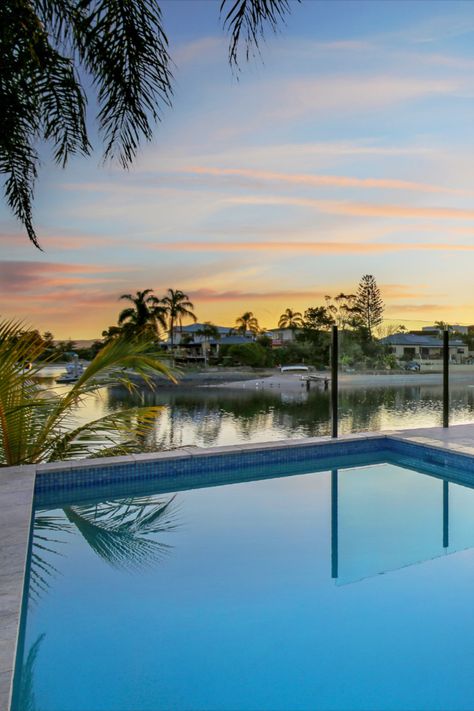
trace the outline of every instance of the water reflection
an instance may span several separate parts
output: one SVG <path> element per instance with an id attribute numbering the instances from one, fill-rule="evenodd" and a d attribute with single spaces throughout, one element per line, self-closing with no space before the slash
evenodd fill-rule
<path id="1" fill-rule="evenodd" d="M 249 441 L 262 441 L 282 438 L 326 435 L 330 434 L 330 394 L 320 389 L 290 395 L 276 392 L 243 390 L 231 391 L 215 388 L 196 388 L 187 390 L 169 390 L 143 391 L 138 402 L 164 406 L 157 419 L 154 431 L 147 440 L 147 447 L 165 449 L 189 445 L 211 446 Z M 441 424 L 441 387 L 428 385 L 417 386 L 341 389 L 339 398 L 340 432 L 376 431 L 404 427 L 436 426 Z M 451 390 L 451 419 L 452 423 L 472 420 L 474 409 L 474 389 L 459 387 Z M 104 394 L 103 409 L 108 411 L 138 403 L 137 399 L 119 388 L 111 388 Z"/>
<path id="2" fill-rule="evenodd" d="M 96 555 L 113 567 L 121 569 L 135 570 L 158 563 L 173 547 L 154 536 L 174 530 L 178 525 L 176 495 L 164 499 L 152 496 L 128 498 L 82 505 L 67 506 L 62 509 L 62 515 L 39 511 L 35 515 L 31 557 L 29 594 L 32 600 L 38 600 L 42 593 L 47 591 L 54 575 L 58 573 L 55 563 L 56 557 L 66 554 L 64 546 L 68 543 L 68 537 L 72 534 L 78 533 Z"/>
<path id="3" fill-rule="evenodd" d="M 422 617 L 430 604 L 417 595 L 431 584 L 443 604 L 448 570 L 454 571 L 457 594 L 464 589 L 466 600 L 458 616 L 469 610 L 469 586 L 461 585 L 462 556 L 451 556 L 434 569 L 418 564 L 474 546 L 474 490 L 449 480 L 391 463 L 366 465 L 350 469 L 340 468 L 318 473 L 297 467 L 274 479 L 229 486 L 204 487 L 181 494 L 185 524 L 168 540 L 161 534 L 176 528 L 176 499 L 161 492 L 145 497 L 146 487 L 165 484 L 146 482 L 137 497 L 119 498 L 111 492 L 98 502 L 37 511 L 35 531 L 42 536 L 37 552 L 57 565 L 62 577 L 34 610 L 30 606 L 25 651 L 21 654 L 14 711 L 35 710 L 34 670 L 37 666 L 36 692 L 38 709 L 89 708 L 92 699 L 118 709 L 145 708 L 143 701 L 156 700 L 159 708 L 252 708 L 259 693 L 259 708 L 280 708 L 274 696 L 262 704 L 262 696 L 289 666 L 298 670 L 297 677 L 289 675 L 285 708 L 313 708 L 315 659 L 321 679 L 328 679 L 324 661 L 338 659 L 338 670 L 327 691 L 337 695 L 332 708 L 351 708 L 341 696 L 340 676 L 346 675 L 354 686 L 367 665 L 366 650 L 383 649 L 382 660 L 391 652 L 402 666 L 394 672 L 395 683 L 403 677 L 405 656 L 392 648 L 395 631 L 384 631 L 391 623 L 406 631 L 408 650 L 415 615 Z M 196 695 L 227 678 L 240 690 L 242 666 L 258 647 L 245 672 L 250 676 L 249 693 L 241 707 L 225 686 L 218 687 L 212 699 L 196 703 Z M 355 689 L 362 703 L 373 691 L 373 678 L 379 678 L 385 664 L 377 658 L 370 668 L 367 689 Z M 170 549 L 165 544 L 176 535 L 176 549 L 163 568 L 154 567 Z M 430 639 L 417 655 L 422 659 L 438 646 Z M 373 707 L 383 708 L 388 691 L 382 686 Z M 307 694 L 304 704 L 296 705 L 293 698 L 300 688 Z M 120 670 L 129 669 L 127 685 L 120 686 Z M 80 684 L 74 687 L 76 664 L 82 664 Z M 280 649 L 291 650 L 278 667 Z M 318 707 L 331 708 L 325 696 Z M 387 623 L 386 609 L 396 612 Z M 188 679 L 196 667 L 200 676 Z M 70 545 L 72 533 L 78 545 Z M 410 708 L 401 702 L 396 708 Z"/>
<path id="4" fill-rule="evenodd" d="M 46 635 L 42 633 L 31 646 L 24 662 L 21 667 L 21 673 L 18 675 L 20 680 L 18 686 L 17 692 L 14 696 L 12 703 L 12 711 L 38 711 L 35 689 L 35 670 L 37 659 L 41 645 Z"/>
<path id="5" fill-rule="evenodd" d="M 392 465 L 383 465 L 383 474 L 378 465 L 359 470 L 355 475 L 343 470 L 332 470 L 331 475 L 331 576 L 339 584 L 346 584 L 420 563 L 448 554 L 474 547 L 474 490 L 470 487 Z"/>

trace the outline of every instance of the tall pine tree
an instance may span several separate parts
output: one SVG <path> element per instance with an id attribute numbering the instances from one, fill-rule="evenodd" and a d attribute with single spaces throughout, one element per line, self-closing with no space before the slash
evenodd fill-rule
<path id="1" fill-rule="evenodd" d="M 364 275 L 359 282 L 355 303 L 355 309 L 359 316 L 362 329 L 364 330 L 369 340 L 373 339 L 373 330 L 382 323 L 384 307 L 379 288 L 377 286 L 375 278 L 371 275 Z"/>

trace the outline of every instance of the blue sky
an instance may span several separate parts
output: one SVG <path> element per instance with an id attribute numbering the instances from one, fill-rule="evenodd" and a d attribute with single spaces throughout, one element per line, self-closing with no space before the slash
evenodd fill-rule
<path id="1" fill-rule="evenodd" d="M 272 327 L 285 307 L 301 310 L 322 303 L 325 294 L 354 291 L 362 274 L 375 274 L 387 306 L 387 318 L 474 323 L 472 264 L 474 256 L 474 178 L 472 169 L 474 110 L 474 4 L 465 2 L 306 2 L 292 4 L 292 13 L 277 35 L 268 34 L 260 56 L 242 65 L 238 80 L 227 64 L 227 41 L 219 20 L 219 2 L 161 2 L 175 68 L 173 108 L 165 109 L 152 144 L 144 144 L 134 167 L 126 173 L 117 166 L 100 164 L 100 146 L 93 122 L 94 100 L 90 97 L 90 124 L 98 151 L 89 159 L 75 159 L 64 172 L 53 166 L 46 150 L 36 194 L 35 215 L 44 253 L 34 250 L 4 206 L 0 213 L 1 240 L 0 289 L 6 315 L 23 317 L 35 327 L 52 330 L 58 337 L 92 338 L 117 319 L 119 294 L 151 287 L 160 295 L 169 287 L 184 289 L 193 299 L 199 319 L 230 325 L 243 310 L 252 310 L 264 326 Z"/>

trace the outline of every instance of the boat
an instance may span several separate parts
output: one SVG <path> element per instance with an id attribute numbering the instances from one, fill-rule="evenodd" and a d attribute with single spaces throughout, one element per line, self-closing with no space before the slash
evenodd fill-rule
<path id="1" fill-rule="evenodd" d="M 304 365 L 292 365 L 290 366 L 282 366 L 280 367 L 280 371 L 281 373 L 288 372 L 299 372 L 297 371 L 309 372 L 309 367 Z"/>
<path id="2" fill-rule="evenodd" d="M 66 365 L 66 371 L 59 376 L 55 381 L 58 384 L 64 384 L 73 383 L 77 382 L 82 375 L 84 371 L 84 367 L 79 361 L 77 355 L 72 362 Z"/>

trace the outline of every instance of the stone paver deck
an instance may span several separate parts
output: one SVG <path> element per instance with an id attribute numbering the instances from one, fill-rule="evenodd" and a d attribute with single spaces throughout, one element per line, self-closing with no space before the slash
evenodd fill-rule
<path id="1" fill-rule="evenodd" d="M 20 621 L 22 598 L 31 523 L 35 479 L 37 473 L 43 476 L 58 469 L 72 469 L 76 466 L 84 467 L 85 461 L 58 463 L 52 465 L 26 466 L 0 469 L 0 711 L 8 711 L 11 701 L 13 674 Z M 353 434 L 340 437 L 342 441 L 388 436 L 450 451 L 474 456 L 474 424 L 452 426 L 448 430 L 440 427 Z M 144 458 L 157 460 L 222 453 L 248 450 L 269 449 L 283 446 L 288 447 L 327 442 L 329 437 L 320 437 L 211 448 L 187 447 L 177 451 L 117 458 L 113 462 L 136 461 Z M 101 459 L 100 464 L 104 465 L 113 461 Z"/>

